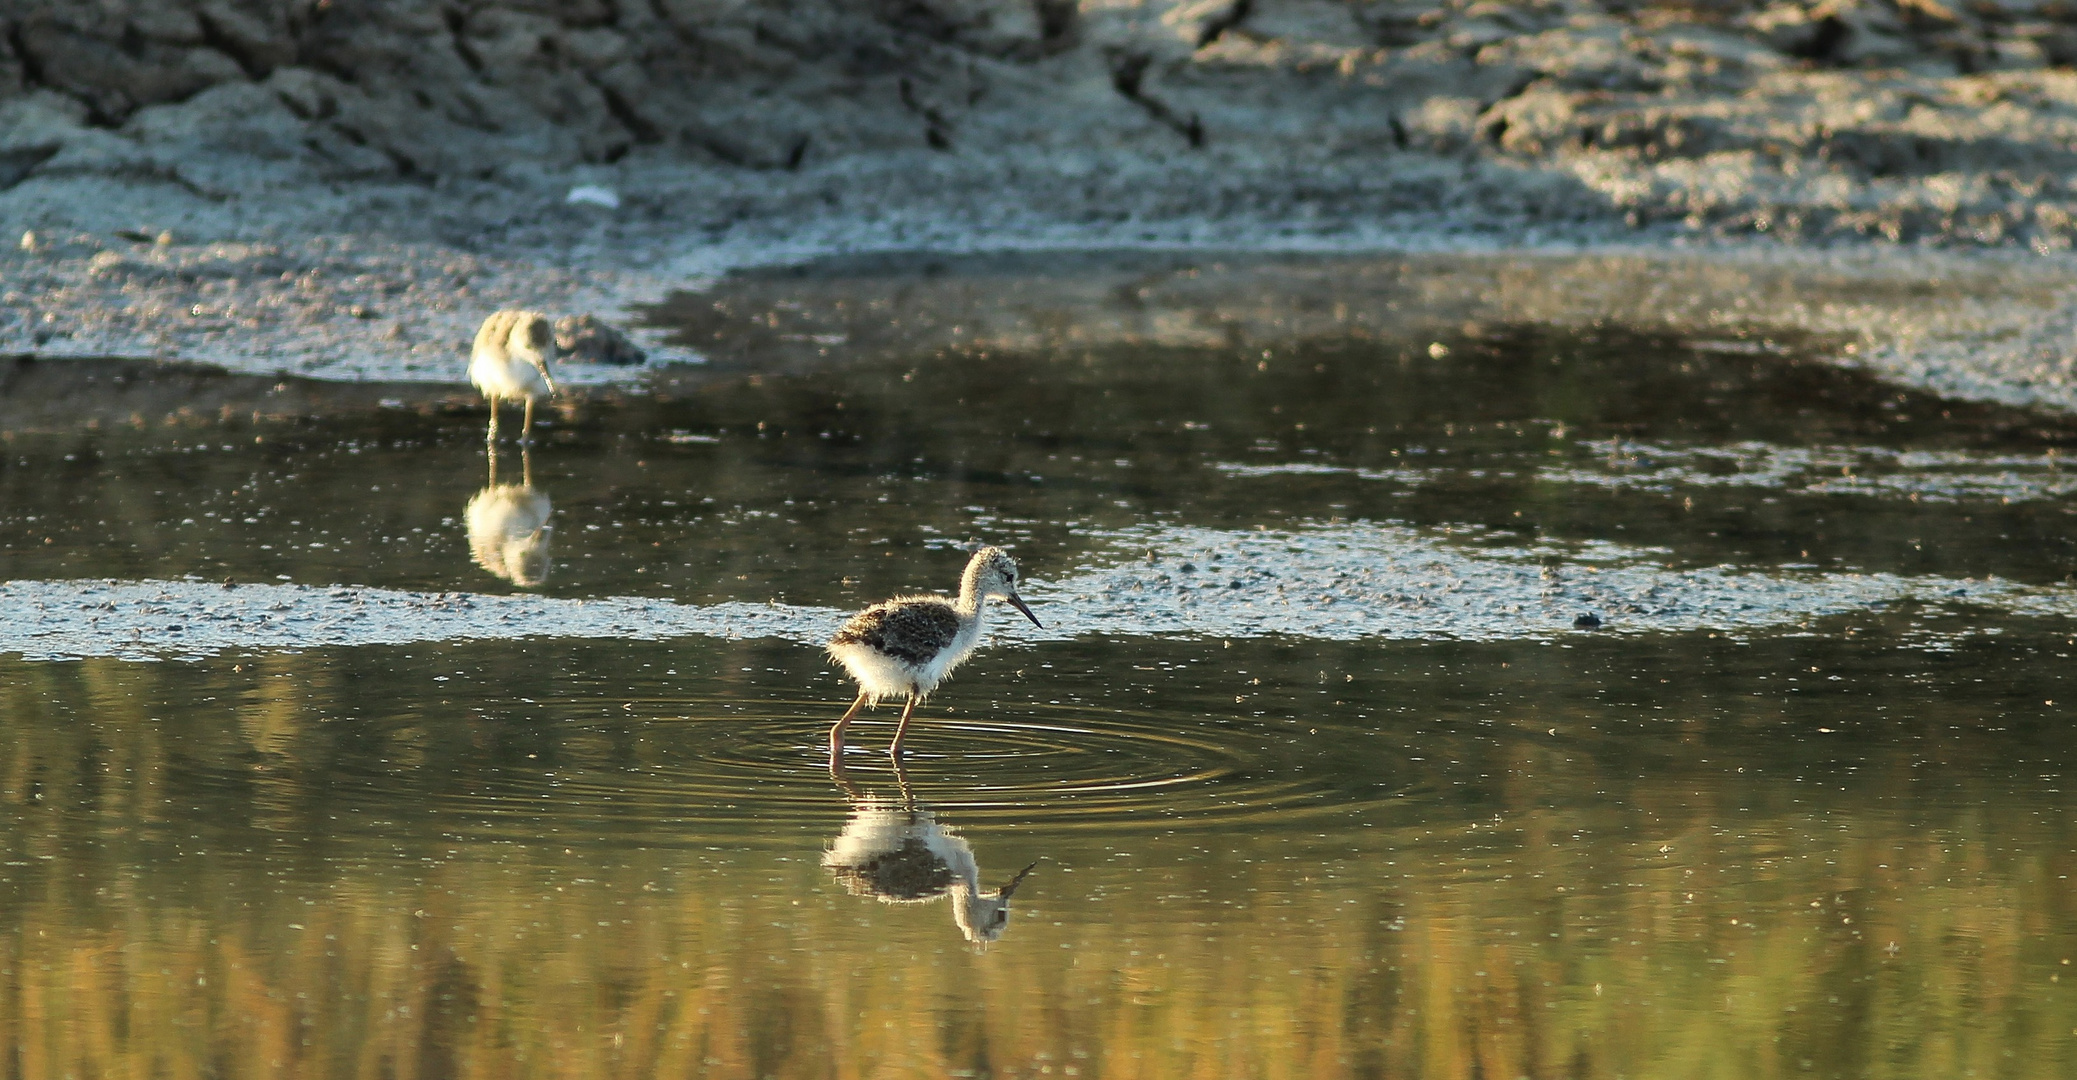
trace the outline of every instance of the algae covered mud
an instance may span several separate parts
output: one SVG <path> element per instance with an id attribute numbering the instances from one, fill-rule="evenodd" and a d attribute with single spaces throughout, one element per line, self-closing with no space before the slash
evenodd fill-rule
<path id="1" fill-rule="evenodd" d="M 1201 310 L 1254 316 L 1180 319 L 1162 289 L 1219 277 L 1209 262 L 1074 295 L 1087 265 L 845 264 L 734 278 L 655 313 L 713 362 L 565 404 L 530 452 L 484 456 L 481 409 L 420 387 L 351 388 L 124 367 L 17 366 L 1 479 L 0 740 L 0 1036 L 26 1073 L 584 1076 L 2065 1076 L 2077 1065 L 2070 653 L 2077 652 L 2067 419 L 1903 389 L 1836 365 L 1823 335 L 1417 303 L 1206 292 Z M 832 778 L 822 737 L 851 694 L 816 649 L 836 620 L 871 599 L 947 582 L 977 538 L 1013 547 L 1046 630 L 1011 624 L 919 714 L 904 771 L 863 750 Z M 988 903 L 1029 865 L 997 926 Z M 892 730 L 882 710 L 856 745 Z"/>

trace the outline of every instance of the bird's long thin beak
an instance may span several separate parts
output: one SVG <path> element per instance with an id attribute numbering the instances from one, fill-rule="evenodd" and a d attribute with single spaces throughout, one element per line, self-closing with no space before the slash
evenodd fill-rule
<path id="1" fill-rule="evenodd" d="M 1032 612 L 1026 603 L 1019 597 L 1014 594 L 1009 594 L 1004 599 L 1027 617 L 1034 625 L 1042 629 L 1043 625 Z"/>
<path id="2" fill-rule="evenodd" d="M 552 377 L 549 371 L 549 365 L 546 357 L 532 357 L 531 361 L 541 375 L 551 395 L 555 393 L 555 388 Z"/>
<path id="3" fill-rule="evenodd" d="M 998 890 L 997 894 L 1000 899 L 1008 900 L 1021 883 L 1037 866 L 1036 861 L 1021 870 Z"/>

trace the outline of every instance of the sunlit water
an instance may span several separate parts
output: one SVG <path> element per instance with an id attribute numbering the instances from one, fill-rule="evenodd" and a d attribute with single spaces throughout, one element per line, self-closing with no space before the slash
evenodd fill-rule
<path id="1" fill-rule="evenodd" d="M 2065 421 L 1903 394 L 1806 358 L 1824 343 L 1673 339 L 1623 331 L 1319 316 L 1290 341 L 1236 333 L 1226 345 L 1059 331 L 1037 341 L 865 340 L 857 327 L 932 320 L 885 270 L 744 279 L 667 311 L 716 362 L 565 407 L 525 461 L 508 445 L 492 479 L 471 400 L 96 365 L 11 368 L 0 478 L 0 1059 L 18 1076 L 2066 1077 L 2077 1071 L 2077 907 L 2069 669 L 2077 614 Z M 1014 621 L 922 711 L 900 774 L 882 754 L 892 709 L 859 724 L 840 778 L 822 740 L 853 691 L 817 651 L 843 613 L 891 593 L 953 586 L 970 539 L 1013 546 L 1046 630 Z M 983 900 L 1035 863 L 991 929 Z M 1073 317 L 1116 321 L 1131 299 Z"/>

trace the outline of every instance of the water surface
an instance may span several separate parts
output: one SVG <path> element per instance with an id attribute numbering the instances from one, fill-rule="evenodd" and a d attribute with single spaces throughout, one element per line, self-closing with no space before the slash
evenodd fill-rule
<path id="1" fill-rule="evenodd" d="M 0 465 L 0 1044 L 23 1075 L 630 1076 L 2065 1076 L 2077 1069 L 2069 657 L 2075 650 L 2066 420 L 1901 392 L 1819 360 L 1828 342 L 1432 319 L 1415 309 L 1332 311 L 1299 294 L 1236 297 L 1259 317 L 1241 332 L 1185 339 L 1138 332 L 1125 292 L 1026 340 L 940 332 L 872 337 L 858 327 L 931 325 L 946 272 L 1014 291 L 1014 273 L 955 265 L 744 277 L 669 310 L 714 362 L 562 407 L 526 459 L 507 446 L 492 478 L 470 398 L 148 369 L 19 369 Z M 852 693 L 815 646 L 844 611 L 897 591 L 950 587 L 973 539 L 1014 547 L 1047 632 L 1012 624 L 923 710 L 900 774 L 879 754 L 893 711 L 860 724 L 840 783 L 822 738 Z M 994 934 L 957 914 L 1031 865 Z M 868 840 L 888 849 L 872 874 L 846 868 Z"/>

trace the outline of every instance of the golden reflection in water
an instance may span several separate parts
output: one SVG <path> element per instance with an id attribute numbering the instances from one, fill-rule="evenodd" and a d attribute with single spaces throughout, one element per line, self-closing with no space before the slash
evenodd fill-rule
<path id="1" fill-rule="evenodd" d="M 947 945 L 941 920 L 907 905 L 860 904 L 800 851 L 838 826 L 825 818 L 776 838 L 658 819 L 605 845 L 588 810 L 547 781 L 483 823 L 439 807 L 443 786 L 469 787 L 495 729 L 444 715 L 382 728 L 325 712 L 340 694 L 307 655 L 249 666 L 197 708 L 165 709 L 197 692 L 177 664 L 0 664 L 0 1058 L 22 1077 L 783 1077 L 939 1076 L 1180 1078 L 1993 1076 L 2045 1080 L 2072 1075 L 2077 909 L 2069 796 L 2013 790 L 2003 775 L 1917 767 L 1949 750 L 1931 741 L 1873 755 L 1850 791 L 1665 763 L 1650 771 L 1523 739 L 1474 764 L 1508 781 L 1466 807 L 1437 797 L 1396 820 L 1192 831 L 1166 822 L 1063 833 L 1049 846 L 1046 894 L 1022 901 L 1018 930 L 985 953 Z M 558 776 L 671 763 L 603 736 L 556 744 Z M 406 762 L 388 794 L 365 795 L 354 756 Z M 1016 828 L 981 828 L 975 846 L 1013 850 Z"/>
<path id="2" fill-rule="evenodd" d="M 851 780 L 839 756 L 831 758 L 831 775 L 852 803 L 844 829 L 826 849 L 821 862 L 853 896 L 871 896 L 890 904 L 925 903 L 949 897 L 954 922 L 967 941 L 983 947 L 1000 939 L 1007 927 L 1011 895 L 1038 864 L 1032 862 L 995 890 L 982 889 L 978 863 L 969 843 L 943 826 L 929 809 L 916 805 L 903 764 L 894 758 L 894 771 L 901 795 L 896 801 L 868 794 Z"/>
<path id="3" fill-rule="evenodd" d="M 520 484 L 497 483 L 498 448 L 493 444 L 486 447 L 488 474 L 487 485 L 468 500 L 464 515 L 472 560 L 491 574 L 524 588 L 544 584 L 550 570 L 550 542 L 553 526 L 547 523 L 553 508 L 547 494 L 534 486 L 531 474 L 531 448 L 521 447 L 522 479 Z"/>

